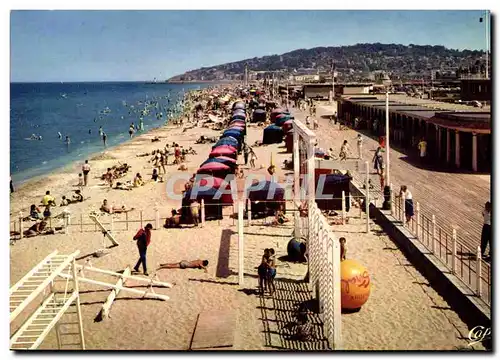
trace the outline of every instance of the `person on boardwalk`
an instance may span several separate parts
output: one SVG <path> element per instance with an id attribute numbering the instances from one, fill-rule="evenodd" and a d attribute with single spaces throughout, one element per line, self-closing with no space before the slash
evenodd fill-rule
<path id="1" fill-rule="evenodd" d="M 411 192 L 408 190 L 406 185 L 402 185 L 400 189 L 400 193 L 397 197 L 404 197 L 405 201 L 404 205 L 405 209 L 405 213 L 407 225 L 410 222 L 414 215 L 414 208 L 412 196 Z"/>
<path id="2" fill-rule="evenodd" d="M 82 165 L 83 179 L 84 186 L 87 186 L 88 182 L 88 175 L 91 169 L 89 163 L 88 165 L 88 160 L 85 160 L 85 162 L 83 166 Z"/>
<path id="3" fill-rule="evenodd" d="M 379 146 L 375 152 L 374 156 L 372 160 L 374 164 L 374 169 L 375 169 L 377 174 L 378 174 L 382 171 L 383 171 L 384 166 L 382 152 L 382 148 Z"/>
<path id="4" fill-rule="evenodd" d="M 356 139 L 357 145 L 358 155 L 358 159 L 362 159 L 362 153 L 363 139 L 361 134 L 358 134 Z"/>
<path id="5" fill-rule="evenodd" d="M 142 263 L 144 275 L 148 276 L 146 261 L 147 246 L 149 246 L 151 239 L 151 231 L 153 228 L 152 224 L 148 223 L 143 230 L 141 228 L 133 238 L 136 241 L 139 253 L 139 259 L 134 268 L 135 272 L 139 272 L 139 267 Z"/>
<path id="6" fill-rule="evenodd" d="M 492 234 L 491 229 L 491 201 L 486 202 L 482 213 L 483 217 L 483 226 L 481 234 L 481 257 L 485 257 L 486 248 L 489 244 L 489 256 L 490 258 L 492 253 L 491 248 L 491 238 Z"/>
<path id="7" fill-rule="evenodd" d="M 422 138 L 420 142 L 418 144 L 419 154 L 420 158 L 420 162 L 422 165 L 425 161 L 427 146 L 427 142 Z"/>
<path id="8" fill-rule="evenodd" d="M 347 160 L 347 156 L 349 151 L 349 146 L 347 140 L 344 140 L 344 141 L 341 147 L 339 155 L 340 160 Z"/>

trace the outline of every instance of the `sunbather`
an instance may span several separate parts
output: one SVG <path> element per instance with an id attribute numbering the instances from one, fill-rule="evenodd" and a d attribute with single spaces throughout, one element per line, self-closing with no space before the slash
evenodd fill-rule
<path id="1" fill-rule="evenodd" d="M 105 199 L 102 204 L 100 210 L 102 211 L 110 214 L 115 213 L 123 213 L 128 212 L 134 210 L 134 208 L 128 209 L 127 210 L 125 206 L 119 207 L 113 207 L 109 205 L 107 200 Z"/>
<path id="2" fill-rule="evenodd" d="M 183 260 L 177 263 L 172 263 L 160 264 L 160 267 L 157 269 L 173 269 L 177 268 L 182 269 L 186 269 L 190 268 L 197 269 L 203 269 L 206 273 L 207 271 L 207 267 L 210 261 L 206 260 L 201 260 L 197 260 L 189 261 Z"/>

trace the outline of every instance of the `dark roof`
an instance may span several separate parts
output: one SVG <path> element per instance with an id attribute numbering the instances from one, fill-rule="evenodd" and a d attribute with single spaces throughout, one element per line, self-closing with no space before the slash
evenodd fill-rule
<path id="1" fill-rule="evenodd" d="M 402 103 L 393 101 L 389 101 L 389 112 L 404 114 L 409 116 L 422 117 L 427 119 L 433 117 L 437 112 L 429 108 L 417 105 L 407 104 Z M 385 101 L 371 98 L 366 98 L 361 97 L 357 98 L 350 98 L 347 100 L 362 106 L 372 107 L 381 110 L 385 111 Z"/>

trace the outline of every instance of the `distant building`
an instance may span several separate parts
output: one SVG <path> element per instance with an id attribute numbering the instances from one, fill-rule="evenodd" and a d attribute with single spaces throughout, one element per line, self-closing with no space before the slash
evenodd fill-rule
<path id="1" fill-rule="evenodd" d="M 461 92 L 460 97 L 462 101 L 471 101 L 475 100 L 490 103 L 492 99 L 492 84 L 490 79 L 462 79 L 460 82 Z"/>
<path id="2" fill-rule="evenodd" d="M 304 84 L 303 89 L 304 98 L 321 99 L 326 100 L 330 99 L 332 89 L 332 85 L 327 83 L 327 84 L 321 83 L 323 84 Z M 348 84 L 343 84 L 335 84 L 335 96 L 346 95 L 365 94 L 369 94 L 373 88 L 373 84 L 362 84 L 358 83 Z"/>

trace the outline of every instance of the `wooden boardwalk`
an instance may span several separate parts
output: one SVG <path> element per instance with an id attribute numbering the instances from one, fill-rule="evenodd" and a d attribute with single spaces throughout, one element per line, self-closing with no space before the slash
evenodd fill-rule
<path id="1" fill-rule="evenodd" d="M 485 202 L 490 199 L 490 175 L 440 172 L 413 165 L 414 160 L 410 158 L 405 154 L 396 150 L 391 147 L 391 159 L 390 174 L 394 189 L 398 192 L 400 185 L 406 185 L 413 195 L 414 203 L 419 202 L 422 216 L 431 219 L 434 214 L 438 228 L 451 236 L 453 227 L 457 230 L 457 251 L 459 255 L 459 260 L 466 260 L 470 257 L 466 253 L 476 254 L 477 248 L 480 244 L 480 239 L 483 219 L 481 213 Z M 334 152 L 338 153 L 343 140 L 348 140 L 351 148 L 352 156 L 357 156 L 356 137 L 358 133 L 351 129 L 339 131 L 337 126 L 331 125 L 326 117 L 322 119 L 322 115 L 330 115 L 333 111 L 331 106 L 317 106 L 317 115 L 319 127 L 315 132 L 318 138 L 319 146 L 327 150 L 332 147 Z M 370 169 L 374 169 L 371 160 L 378 145 L 377 141 L 367 136 L 363 136 L 363 159 L 369 161 Z M 483 280 L 490 283 L 490 266 L 483 261 Z M 375 174 L 370 176 L 376 190 L 380 191 L 379 177 Z M 290 110 L 301 120 L 308 114 L 295 108 Z M 483 281 L 483 293 L 487 303 L 490 289 L 486 289 Z M 475 270 L 475 260 L 471 262 L 471 267 Z M 448 246 L 451 251 L 451 242 L 448 240 Z M 462 245 L 463 254 L 459 253 Z M 460 271 L 460 263 L 456 266 Z"/>

